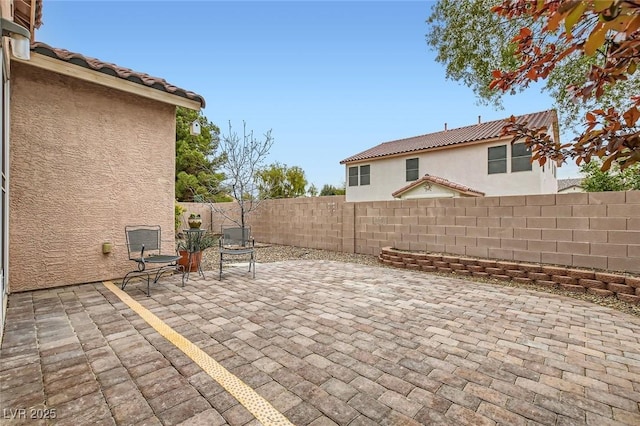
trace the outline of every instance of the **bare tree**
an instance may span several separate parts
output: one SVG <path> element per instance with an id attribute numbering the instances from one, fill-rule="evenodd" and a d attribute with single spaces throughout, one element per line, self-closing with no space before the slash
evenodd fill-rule
<path id="1" fill-rule="evenodd" d="M 226 210 L 222 206 L 215 203 L 210 203 L 211 209 L 244 229 L 246 225 L 246 216 L 257 209 L 263 199 L 259 194 L 257 182 L 257 173 L 261 167 L 273 144 L 273 140 L 270 130 L 264 134 L 264 139 L 255 139 L 253 131 L 247 131 L 246 122 L 243 121 L 243 134 L 241 138 L 233 129 L 229 121 L 229 134 L 223 135 L 220 144 L 222 161 L 221 168 L 225 175 L 223 184 L 228 192 L 238 204 L 239 212 L 239 219 L 234 215 Z"/>

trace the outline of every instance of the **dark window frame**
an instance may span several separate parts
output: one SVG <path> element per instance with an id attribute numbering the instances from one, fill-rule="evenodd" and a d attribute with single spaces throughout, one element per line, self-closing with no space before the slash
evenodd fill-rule
<path id="1" fill-rule="evenodd" d="M 526 147 L 526 144 L 523 142 L 512 144 L 511 149 L 511 172 L 532 171 L 532 164 L 531 160 L 532 154 L 531 149 Z"/>
<path id="2" fill-rule="evenodd" d="M 406 176 L 406 181 L 409 182 L 418 180 L 419 176 L 419 158 L 412 158 L 410 159 L 406 159 L 405 166 Z M 410 161 L 411 163 L 415 162 L 415 167 L 411 167 L 410 166 Z M 413 164 L 411 164 L 411 166 L 413 166 Z"/>
<path id="3" fill-rule="evenodd" d="M 352 187 L 357 186 L 363 186 L 370 185 L 370 165 L 364 165 L 360 166 L 354 166 L 348 167 L 348 177 L 347 175 L 348 182 L 348 186 Z"/>
<path id="4" fill-rule="evenodd" d="M 352 187 L 354 186 L 358 186 L 359 182 L 358 178 L 359 168 L 358 166 L 353 166 L 348 168 L 348 186 Z M 356 171 L 353 174 L 352 171 Z"/>
<path id="5" fill-rule="evenodd" d="M 496 174 L 507 173 L 507 144 L 489 147 L 487 152 L 488 156 L 488 174 Z"/>
<path id="6" fill-rule="evenodd" d="M 371 174 L 370 169 L 370 165 L 364 165 L 360 167 L 359 175 L 360 179 L 360 186 L 370 185 L 370 178 Z M 366 169 L 366 173 L 363 172 L 363 169 Z"/>

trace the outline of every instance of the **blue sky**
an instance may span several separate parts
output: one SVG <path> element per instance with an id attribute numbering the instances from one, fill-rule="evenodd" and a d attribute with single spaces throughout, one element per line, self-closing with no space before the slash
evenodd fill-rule
<path id="1" fill-rule="evenodd" d="M 207 103 L 204 114 L 226 134 L 230 120 L 235 130 L 241 130 L 243 119 L 258 136 L 271 129 L 275 142 L 267 161 L 299 166 L 305 171 L 308 180 L 319 188 L 324 184 L 343 185 L 345 172 L 340 160 L 383 142 L 443 130 L 445 121 L 452 128 L 478 123 L 479 114 L 486 121 L 553 108 L 552 100 L 536 88 L 504 99 L 505 110 L 478 105 L 472 91 L 454 81 L 446 80 L 444 68 L 436 62 L 425 41 L 426 21 L 433 1 L 227 1 L 87 1 L 44 0 L 42 25 L 35 38 L 52 46 L 66 49 L 165 79 L 171 83 L 204 96 Z M 578 176 L 577 167 L 564 165 L 559 171 L 559 178 Z"/>

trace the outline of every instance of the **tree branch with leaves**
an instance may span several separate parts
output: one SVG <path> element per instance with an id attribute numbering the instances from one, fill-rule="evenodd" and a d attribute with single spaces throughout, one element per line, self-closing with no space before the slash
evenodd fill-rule
<path id="1" fill-rule="evenodd" d="M 518 62 L 517 68 L 509 69 L 497 69 L 493 71 L 493 80 L 488 88 L 509 91 L 516 87 L 526 87 L 532 82 L 548 78 L 558 65 L 569 58 L 597 58 L 590 65 L 585 79 L 567 85 L 566 92 L 575 103 L 598 103 L 607 99 L 606 95 L 616 87 L 630 81 L 638 82 L 636 71 L 640 57 L 640 2 L 620 0 L 563 1 L 557 0 L 506 0 L 491 9 L 498 15 L 507 19 L 527 19 L 537 24 L 537 30 L 524 26 L 512 40 L 515 47 L 514 56 Z M 588 163 L 594 158 L 603 159 L 601 170 L 608 170 L 614 161 L 622 170 L 640 161 L 640 97 L 638 92 L 627 92 L 627 98 L 617 106 L 608 106 L 606 102 L 586 113 L 583 132 L 572 143 L 560 144 L 549 136 L 548 129 L 532 129 L 527 127 L 526 123 L 518 124 L 511 118 L 503 133 L 512 135 L 514 140 L 523 139 L 535 153 L 533 157 L 543 164 L 548 159 L 563 161 L 571 157 L 577 164 Z"/>

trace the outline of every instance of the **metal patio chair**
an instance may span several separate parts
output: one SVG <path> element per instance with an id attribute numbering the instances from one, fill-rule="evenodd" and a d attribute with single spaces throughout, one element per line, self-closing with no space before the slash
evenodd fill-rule
<path id="1" fill-rule="evenodd" d="M 242 228 L 240 227 L 233 227 L 229 228 L 222 228 L 219 243 L 219 280 L 222 280 L 222 274 L 223 264 L 225 261 L 225 257 L 242 255 L 249 256 L 249 272 L 253 271 L 253 278 L 255 278 L 255 241 L 251 235 L 249 227 Z"/>
<path id="2" fill-rule="evenodd" d="M 136 262 L 137 269 L 127 273 L 123 279 L 121 288 L 124 290 L 127 284 L 132 278 L 146 276 L 147 280 L 147 296 L 150 296 L 150 287 L 151 275 L 155 275 L 152 283 L 156 284 L 163 273 L 179 271 L 184 268 L 176 262 L 182 257 L 177 254 L 162 254 L 161 243 L 162 239 L 161 234 L 161 227 L 158 225 L 127 225 L 125 230 L 129 260 Z M 184 288 L 184 271 L 183 269 L 182 285 Z"/>

